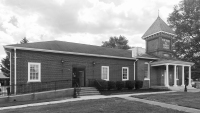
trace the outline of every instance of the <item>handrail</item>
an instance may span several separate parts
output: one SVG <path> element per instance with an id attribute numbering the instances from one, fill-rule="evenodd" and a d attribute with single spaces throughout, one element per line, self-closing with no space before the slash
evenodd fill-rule
<path id="1" fill-rule="evenodd" d="M 77 82 L 75 80 L 75 86 L 76 92 L 78 95 L 78 97 L 81 90 L 81 88 Z"/>
<path id="2" fill-rule="evenodd" d="M 29 83 L 11 84 L 13 85 L 4 86 L 7 88 L 5 89 L 4 87 L 5 93 L 6 91 L 8 95 L 11 94 L 13 94 L 13 91 L 14 87 L 16 86 L 18 90 L 17 89 L 16 95 L 20 94 L 33 93 L 45 91 L 55 90 L 55 91 L 59 89 L 62 89 L 69 88 L 64 85 L 68 83 L 68 81 L 72 81 L 72 79 L 66 79 L 64 80 L 59 80 L 51 81 L 47 81 L 36 83 L 35 82 Z M 12 90 L 10 90 L 11 88 Z"/>
<path id="3" fill-rule="evenodd" d="M 96 78 L 95 80 L 98 84 L 101 88 L 102 86 L 97 80 Z"/>

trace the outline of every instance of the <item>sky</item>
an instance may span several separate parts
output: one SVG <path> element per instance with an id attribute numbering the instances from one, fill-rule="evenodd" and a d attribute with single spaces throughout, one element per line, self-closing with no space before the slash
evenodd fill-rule
<path id="1" fill-rule="evenodd" d="M 158 9 L 159 11 L 159 15 L 167 24 L 167 19 L 169 15 L 173 10 L 174 5 L 177 5 L 181 0 L 0 0 L 0 60 L 6 56 L 3 46 L 6 45 L 19 43 L 25 36 L 30 42 L 48 41 L 52 40 L 56 40 L 79 43 L 101 46 L 103 41 L 108 41 L 111 36 L 125 36 L 129 42 L 128 44 L 133 47 L 145 47 L 145 41 L 141 39 L 142 36 L 145 32 L 156 19 L 158 16 Z"/>

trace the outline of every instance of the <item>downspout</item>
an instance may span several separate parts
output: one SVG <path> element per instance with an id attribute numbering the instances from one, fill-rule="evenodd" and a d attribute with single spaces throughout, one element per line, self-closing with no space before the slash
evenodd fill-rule
<path id="1" fill-rule="evenodd" d="M 134 62 L 134 80 L 135 82 L 136 70 L 136 66 L 135 66 L 137 61 L 140 59 L 136 59 Z"/>
<path id="2" fill-rule="evenodd" d="M 17 77 L 16 68 L 17 68 L 16 63 L 16 48 L 14 48 L 14 63 L 15 67 L 14 78 L 14 93 L 16 96 L 16 87 L 17 89 L 16 85 L 18 85 L 16 83 L 17 79 L 16 81 Z"/>
<path id="3" fill-rule="evenodd" d="M 150 82 L 151 78 L 150 80 L 151 76 L 151 67 L 150 63 L 154 61 L 150 61 L 148 64 L 149 72 L 149 89 L 151 86 L 150 87 Z"/>
<path id="4" fill-rule="evenodd" d="M 10 54 L 9 61 L 10 59 L 10 84 L 9 82 L 10 89 L 10 93 L 11 91 L 11 87 L 12 89 L 11 84 L 12 86 L 11 82 L 12 84 L 11 79 L 11 52 L 9 51 L 5 51 Z"/>

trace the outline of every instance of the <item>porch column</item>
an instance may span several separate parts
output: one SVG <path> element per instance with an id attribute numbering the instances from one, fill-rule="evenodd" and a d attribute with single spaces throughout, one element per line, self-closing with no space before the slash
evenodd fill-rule
<path id="1" fill-rule="evenodd" d="M 188 83 L 189 84 L 187 85 L 192 87 L 191 82 L 191 66 L 189 66 L 189 76 L 188 81 L 189 79 Z"/>
<path id="2" fill-rule="evenodd" d="M 176 69 L 177 65 L 174 65 L 174 85 L 172 85 L 176 87 L 177 86 L 177 82 L 176 75 L 177 77 L 176 73 Z"/>
<path id="3" fill-rule="evenodd" d="M 184 64 L 182 67 L 182 85 L 180 86 L 185 86 L 185 80 L 184 75 L 185 77 L 184 70 Z"/>
<path id="4" fill-rule="evenodd" d="M 165 86 L 169 87 L 169 68 L 167 67 L 169 67 L 167 63 L 166 65 L 166 82 Z"/>

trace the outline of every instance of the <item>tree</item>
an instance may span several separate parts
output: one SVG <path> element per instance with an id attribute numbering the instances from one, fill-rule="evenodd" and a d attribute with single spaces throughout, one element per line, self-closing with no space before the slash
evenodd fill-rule
<path id="1" fill-rule="evenodd" d="M 120 35 L 119 37 L 113 36 L 115 37 L 110 37 L 109 41 L 102 42 L 103 46 L 102 44 L 102 47 L 114 48 L 123 49 L 130 49 L 130 46 L 128 44 L 128 39 L 127 41 L 126 37 Z"/>
<path id="2" fill-rule="evenodd" d="M 27 38 L 25 36 L 20 42 L 20 44 L 27 43 L 29 42 Z"/>
<path id="3" fill-rule="evenodd" d="M 200 0 L 183 0 L 177 5 L 175 5 L 173 12 L 169 15 L 168 20 L 169 25 L 174 29 L 177 35 L 175 42 L 175 56 L 180 59 L 191 62 L 194 62 L 195 64 L 196 65 L 192 66 L 192 78 L 200 78 L 200 77 L 197 76 L 200 74 L 200 31 Z"/>
<path id="4" fill-rule="evenodd" d="M 1 70 L 5 76 L 10 77 L 10 60 L 8 54 L 5 59 L 4 57 L 1 61 L 1 62 L 0 66 Z M 25 36 L 20 42 L 21 44 L 26 43 L 30 42 L 26 39 L 26 38 Z"/>
<path id="5" fill-rule="evenodd" d="M 0 63 L 1 70 L 5 76 L 9 77 L 10 75 L 10 60 L 8 54 L 5 59 L 4 57 L 1 61 L 1 65 Z"/>

